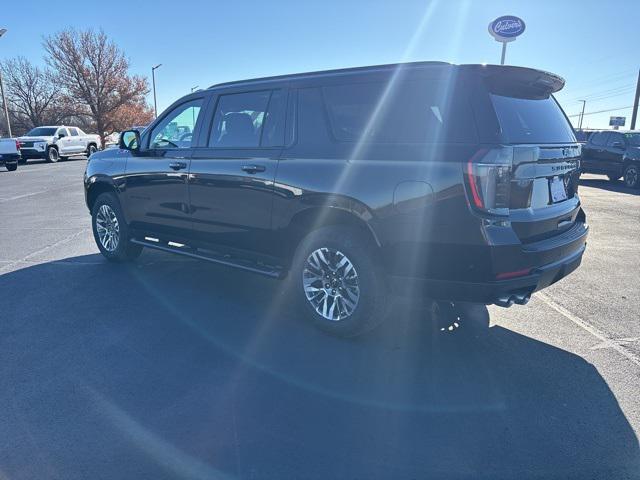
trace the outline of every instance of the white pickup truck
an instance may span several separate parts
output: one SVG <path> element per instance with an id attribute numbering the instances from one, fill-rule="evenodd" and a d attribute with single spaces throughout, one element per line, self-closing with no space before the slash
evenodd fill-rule
<path id="1" fill-rule="evenodd" d="M 0 138 L 0 164 L 4 164 L 8 171 L 14 171 L 17 169 L 19 161 L 21 157 L 20 148 L 19 150 L 20 144 L 15 138 Z"/>
<path id="2" fill-rule="evenodd" d="M 22 156 L 22 162 L 26 162 L 29 158 L 41 158 L 53 163 L 71 156 L 84 155 L 88 156 L 98 150 L 101 145 L 100 137 L 97 135 L 86 134 L 80 129 L 76 127 L 58 126 L 41 126 L 33 129 L 24 136 L 18 138 L 20 145 L 20 149 Z"/>

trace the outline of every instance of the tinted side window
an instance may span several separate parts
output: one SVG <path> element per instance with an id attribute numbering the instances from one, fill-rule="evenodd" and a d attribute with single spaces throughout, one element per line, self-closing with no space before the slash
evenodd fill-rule
<path id="1" fill-rule="evenodd" d="M 460 143 L 473 142 L 477 139 L 470 106 L 466 100 L 456 95 L 455 77 L 397 82 L 390 90 L 388 83 L 367 83 L 327 86 L 322 89 L 329 118 L 334 136 L 338 141 L 353 142 L 362 140 L 380 143 L 422 143 L 445 142 Z"/>
<path id="2" fill-rule="evenodd" d="M 607 138 L 609 134 L 608 132 L 596 132 L 591 136 L 590 141 L 593 145 L 600 146 L 604 146 L 607 140 Z"/>
<path id="3" fill-rule="evenodd" d="M 59 137 L 60 135 L 67 136 L 68 134 L 66 128 L 59 128 L 56 133 Z"/>
<path id="4" fill-rule="evenodd" d="M 194 99 L 178 106 L 164 117 L 153 129 L 150 136 L 150 148 L 159 149 L 186 148 L 190 148 L 192 144 L 193 133 L 199 116 L 203 101 L 202 99 Z"/>
<path id="5" fill-rule="evenodd" d="M 281 146 L 284 144 L 285 113 L 287 96 L 285 90 L 279 89 L 272 92 L 264 122 L 264 126 L 260 145 L 264 147 Z"/>
<path id="6" fill-rule="evenodd" d="M 614 145 L 613 144 L 617 142 L 619 144 L 621 143 L 623 146 L 625 143 L 624 138 L 622 134 L 613 132 L 609 134 L 609 139 L 608 137 L 607 146 L 609 147 L 613 147 Z M 621 145 L 617 145 L 615 146 L 620 146 Z"/>
<path id="7" fill-rule="evenodd" d="M 221 95 L 218 101 L 211 128 L 208 145 L 212 147 L 225 148 L 247 148 L 258 147 L 260 143 L 266 111 L 272 92 L 268 91 L 257 91 L 244 93 Z M 277 125 L 274 121 L 273 130 L 269 131 L 270 138 L 275 141 Z"/>
<path id="8" fill-rule="evenodd" d="M 77 129 L 72 127 L 69 129 L 71 136 L 78 136 L 79 134 Z"/>

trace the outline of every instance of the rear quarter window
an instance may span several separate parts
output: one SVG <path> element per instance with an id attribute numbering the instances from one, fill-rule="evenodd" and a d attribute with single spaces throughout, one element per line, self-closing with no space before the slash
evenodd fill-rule
<path id="1" fill-rule="evenodd" d="M 501 128 L 503 140 L 508 143 L 567 143 L 576 141 L 573 130 L 560 107 L 552 96 L 545 98 L 532 98 L 505 96 L 492 93 L 490 96 Z"/>
<path id="2" fill-rule="evenodd" d="M 455 86 L 455 77 L 415 80 L 392 83 L 379 82 L 336 85 L 321 87 L 333 137 L 341 142 L 404 143 L 436 143 L 440 142 L 463 143 L 472 143 L 478 141 L 470 105 L 466 99 L 460 96 L 459 91 Z"/>

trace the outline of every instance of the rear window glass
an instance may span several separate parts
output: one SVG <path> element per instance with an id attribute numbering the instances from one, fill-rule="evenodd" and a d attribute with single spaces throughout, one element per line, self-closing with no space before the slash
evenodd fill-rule
<path id="1" fill-rule="evenodd" d="M 565 116 L 553 97 L 539 99 L 521 98 L 491 94 L 491 98 L 501 127 L 504 140 L 509 143 L 558 143 L 575 142 L 573 131 Z"/>
<path id="2" fill-rule="evenodd" d="M 445 142 L 460 143 L 473 142 L 477 139 L 468 102 L 456 96 L 453 86 L 455 82 L 448 79 L 436 79 L 438 80 L 408 81 L 399 82 L 392 86 L 383 82 L 325 86 L 322 90 L 333 134 L 338 141 L 349 142 L 363 141 L 382 143 L 422 143 Z"/>

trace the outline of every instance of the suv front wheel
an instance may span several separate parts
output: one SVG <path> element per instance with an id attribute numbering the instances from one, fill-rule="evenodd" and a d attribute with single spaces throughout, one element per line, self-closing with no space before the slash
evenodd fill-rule
<path id="1" fill-rule="evenodd" d="M 295 292 L 302 311 L 306 312 L 308 318 L 319 328 L 334 335 L 345 337 L 352 337 L 373 329 L 384 319 L 386 312 L 387 288 L 381 266 L 376 263 L 373 247 L 364 234 L 355 229 L 340 227 L 325 227 L 313 232 L 303 239 L 296 251 L 289 277 L 291 291 Z"/>
<path id="2" fill-rule="evenodd" d="M 99 195 L 94 204 L 92 210 L 92 228 L 95 241 L 100 251 L 104 257 L 111 261 L 120 262 L 133 260 L 139 256 L 143 247 L 139 245 L 131 243 L 128 227 L 125 220 L 118 200 L 114 194 L 110 193 L 104 193 Z"/>

